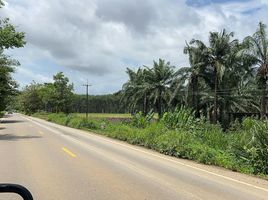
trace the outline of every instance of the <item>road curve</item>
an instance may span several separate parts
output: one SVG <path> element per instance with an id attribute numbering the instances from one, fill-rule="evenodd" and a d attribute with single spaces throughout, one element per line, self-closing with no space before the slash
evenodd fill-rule
<path id="1" fill-rule="evenodd" d="M 24 185 L 33 193 L 34 199 L 41 200 L 141 200 L 199 200 L 203 199 L 230 200 L 260 200 L 268 199 L 268 181 L 216 167 L 202 165 L 191 161 L 169 157 L 147 149 L 130 145 L 123 142 L 83 131 L 50 123 L 43 120 L 25 116 L 20 114 L 13 114 L 5 117 L 0 124 L 0 183 L 15 183 Z M 0 199 L 16 199 L 17 197 L 0 194 Z"/>

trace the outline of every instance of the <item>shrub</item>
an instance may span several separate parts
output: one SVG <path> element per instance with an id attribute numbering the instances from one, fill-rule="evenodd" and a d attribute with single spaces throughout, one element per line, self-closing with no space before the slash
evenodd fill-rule
<path id="1" fill-rule="evenodd" d="M 243 131 L 240 138 L 236 138 L 236 141 L 232 144 L 233 146 L 234 153 L 236 156 L 244 161 L 244 163 L 251 165 L 253 168 L 253 173 L 257 174 L 261 173 L 268 174 L 268 121 L 260 121 L 248 118 L 242 122 Z"/>
<path id="2" fill-rule="evenodd" d="M 152 121 L 154 116 L 154 112 L 152 111 L 150 111 L 147 115 L 143 115 L 143 114 L 141 111 L 137 113 L 133 116 L 132 121 L 132 125 L 138 128 L 144 128 L 149 125 Z"/>
<path id="3" fill-rule="evenodd" d="M 177 109 L 173 112 L 168 112 L 164 113 L 163 117 L 161 121 L 165 124 L 165 126 L 171 129 L 186 128 L 194 128 L 196 121 L 191 110 L 184 107 L 180 107 L 182 108 L 175 108 Z"/>
<path id="4" fill-rule="evenodd" d="M 228 149 L 229 141 L 229 136 L 228 134 L 224 134 L 220 125 L 216 124 L 211 124 L 208 122 L 204 122 L 198 126 L 199 128 L 200 129 L 195 129 L 195 133 L 198 140 L 199 138 L 201 142 L 206 144 L 211 147 L 216 149 L 225 150 L 227 147 Z"/>
<path id="5" fill-rule="evenodd" d="M 69 115 L 65 116 L 65 120 L 64 125 L 67 126 L 68 126 L 70 122 L 73 117 L 70 113 Z"/>
<path id="6" fill-rule="evenodd" d="M 82 122 L 81 124 L 82 119 L 77 117 L 72 117 L 74 118 L 71 118 L 68 124 L 68 126 L 73 127 L 71 128 L 76 128 L 80 129 L 81 127 Z"/>
<path id="7" fill-rule="evenodd" d="M 2 118 L 4 116 L 5 112 L 4 111 L 0 111 L 0 118 Z"/>
<path id="8" fill-rule="evenodd" d="M 81 129 L 82 128 L 93 129 L 98 129 L 98 127 L 96 123 L 92 121 L 86 120 L 88 119 L 83 119 L 80 124 Z"/>

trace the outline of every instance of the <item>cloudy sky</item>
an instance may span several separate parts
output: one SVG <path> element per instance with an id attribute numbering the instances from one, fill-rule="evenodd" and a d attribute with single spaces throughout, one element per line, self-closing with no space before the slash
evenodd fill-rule
<path id="1" fill-rule="evenodd" d="M 52 81 L 52 75 L 62 70 L 74 84 L 76 93 L 83 93 L 85 89 L 82 85 L 88 79 L 93 86 L 89 89 L 92 94 L 102 94 L 115 92 L 121 89 L 122 84 L 128 80 L 125 71 L 126 67 L 135 68 L 144 65 L 150 66 L 153 60 L 164 58 L 177 68 L 188 65 L 187 56 L 182 53 L 185 42 L 193 38 L 207 41 L 209 31 L 219 31 L 224 28 L 235 33 L 235 37 L 240 39 L 253 33 L 256 29 L 258 22 L 262 21 L 268 25 L 268 0 L 81 0 L 77 1 L 71 0 L 7 0 L 6 6 L 0 10 L 0 18 L 9 17 L 19 30 L 26 33 L 27 44 L 25 48 L 6 52 L 20 61 L 21 65 L 14 76 L 22 88 L 34 80 L 38 82 L 47 82 Z"/>

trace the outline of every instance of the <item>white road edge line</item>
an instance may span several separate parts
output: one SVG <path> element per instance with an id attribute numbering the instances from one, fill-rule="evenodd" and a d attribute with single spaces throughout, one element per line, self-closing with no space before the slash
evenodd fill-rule
<path id="1" fill-rule="evenodd" d="M 98 137 L 101 139 L 108 142 L 125 147 L 139 152 L 145 153 L 145 154 L 160 158 L 171 162 L 185 166 L 193 169 L 208 173 L 209 174 L 228 180 L 241 184 L 258 189 L 263 191 L 268 192 L 268 189 L 257 186 L 241 181 L 235 179 L 222 175 L 212 172 L 206 170 L 193 166 L 177 161 L 167 158 L 163 156 L 157 155 L 156 154 L 141 150 L 127 145 L 121 144 L 119 142 L 115 142 L 101 137 Z M 27 117 L 25 117 L 21 115 L 21 117 L 22 117 L 48 130 L 57 134 L 61 134 L 61 132 L 55 130 L 48 127 L 47 126 L 40 123 Z"/>

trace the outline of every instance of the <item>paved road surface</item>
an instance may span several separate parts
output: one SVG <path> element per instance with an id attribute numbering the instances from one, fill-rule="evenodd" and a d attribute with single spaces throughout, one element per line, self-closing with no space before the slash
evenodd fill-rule
<path id="1" fill-rule="evenodd" d="M 224 199 L 233 200 L 251 200 L 268 199 L 268 181 L 263 180 L 211 166 L 206 166 L 189 161 L 162 155 L 155 152 L 104 137 L 57 125 L 39 119 L 27 117 L 19 114 L 14 114 L 5 117 L 0 124 L 0 182 L 10 182 L 24 185 L 31 190 L 35 199 L 40 200 L 136 200 L 163 200 L 167 199 L 174 200 L 188 200 L 205 199 L 220 200 Z M 0 195 L 0 199 L 19 199 L 12 195 Z"/>

